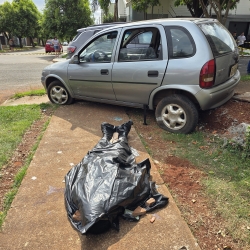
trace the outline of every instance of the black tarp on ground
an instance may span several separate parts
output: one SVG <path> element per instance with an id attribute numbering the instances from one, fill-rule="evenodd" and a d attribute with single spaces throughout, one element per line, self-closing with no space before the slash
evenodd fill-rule
<path id="1" fill-rule="evenodd" d="M 100 233 L 111 227 L 113 227 L 119 230 L 119 223 L 118 216 L 123 214 L 125 209 L 133 210 L 139 205 L 143 207 L 148 211 L 165 206 L 168 202 L 168 198 L 158 193 L 154 183 L 150 182 L 150 161 L 147 159 L 136 165 L 135 158 L 129 145 L 128 144 L 127 137 L 133 123 L 130 121 L 119 126 L 115 126 L 107 123 L 101 125 L 103 136 L 96 146 L 83 158 L 81 162 L 72 168 L 65 177 L 65 204 L 68 217 L 73 227 L 82 234 L 91 233 Z M 145 207 L 145 201 L 152 197 L 156 200 L 154 205 L 150 207 Z M 119 133 L 119 140 L 115 143 L 110 142 L 114 132 Z M 73 219 L 73 215 L 78 209 L 81 216 L 81 221 L 77 221 Z"/>

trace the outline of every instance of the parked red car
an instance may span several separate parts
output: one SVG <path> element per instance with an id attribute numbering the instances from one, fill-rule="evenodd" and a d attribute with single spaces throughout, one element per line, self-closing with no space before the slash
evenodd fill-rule
<path id="1" fill-rule="evenodd" d="M 46 41 L 45 48 L 45 52 L 47 53 L 51 52 L 55 52 L 53 43 L 51 42 L 54 40 L 50 39 Z M 60 43 L 60 52 L 63 52 L 63 47 Z"/>

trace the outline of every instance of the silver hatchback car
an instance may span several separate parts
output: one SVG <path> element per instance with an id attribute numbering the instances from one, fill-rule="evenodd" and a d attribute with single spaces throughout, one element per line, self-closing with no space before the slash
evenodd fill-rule
<path id="1" fill-rule="evenodd" d="M 206 110 L 218 107 L 228 101 L 234 94 L 234 90 L 240 79 L 240 74 L 238 70 L 238 64 L 239 52 L 234 39 L 225 27 L 215 19 L 185 18 L 150 20 L 124 24 L 102 30 L 88 40 L 71 59 L 48 66 L 43 70 L 41 80 L 51 102 L 59 104 L 71 104 L 74 99 L 78 99 L 139 108 L 148 108 L 155 111 L 156 121 L 161 128 L 174 133 L 189 133 L 195 130 L 198 122 L 199 110 Z"/>

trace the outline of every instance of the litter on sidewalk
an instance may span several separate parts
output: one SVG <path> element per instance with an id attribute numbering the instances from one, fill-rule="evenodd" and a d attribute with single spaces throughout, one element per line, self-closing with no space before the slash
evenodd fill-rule
<path id="1" fill-rule="evenodd" d="M 73 227 L 82 234 L 93 233 L 102 233 L 112 228 L 119 230 L 119 216 L 130 221 L 138 221 L 141 216 L 157 208 L 162 208 L 168 204 L 168 198 L 158 193 L 155 183 L 150 181 L 150 170 L 151 166 L 148 158 L 137 164 L 132 150 L 128 143 L 127 137 L 132 125 L 132 121 L 117 126 L 107 123 L 102 123 L 101 128 L 103 136 L 94 148 L 83 158 L 81 162 L 72 168 L 65 177 L 65 204 L 68 218 Z"/>

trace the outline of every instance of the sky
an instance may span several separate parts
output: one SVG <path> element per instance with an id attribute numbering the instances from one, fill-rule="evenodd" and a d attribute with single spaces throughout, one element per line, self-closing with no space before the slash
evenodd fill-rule
<path id="1" fill-rule="evenodd" d="M 45 6 L 45 0 L 33 0 L 34 3 L 37 7 L 39 11 L 42 11 Z M 7 1 L 12 2 L 12 0 L 0 0 L 0 4 L 2 4 Z"/>

